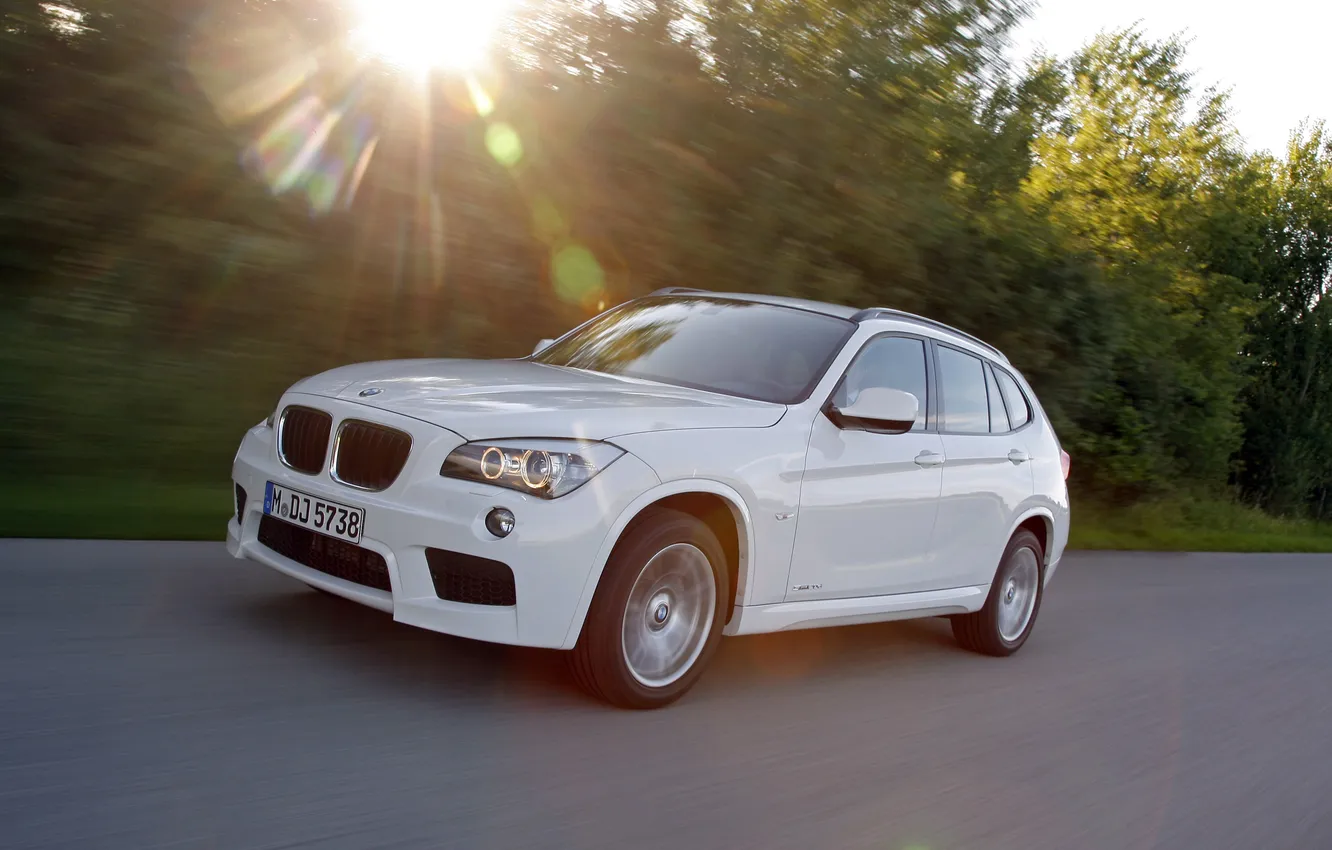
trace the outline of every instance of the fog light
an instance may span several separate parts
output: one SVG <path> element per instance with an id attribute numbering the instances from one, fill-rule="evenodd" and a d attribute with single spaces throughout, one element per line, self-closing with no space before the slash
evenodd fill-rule
<path id="1" fill-rule="evenodd" d="M 490 533 L 500 538 L 508 536 L 513 530 L 515 526 L 515 518 L 512 512 L 503 508 L 494 508 L 486 515 L 485 526 Z"/>

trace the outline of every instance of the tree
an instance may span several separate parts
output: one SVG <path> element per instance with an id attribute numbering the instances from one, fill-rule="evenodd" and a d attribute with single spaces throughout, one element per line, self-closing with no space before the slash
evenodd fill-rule
<path id="1" fill-rule="evenodd" d="M 223 474 L 239 432 L 267 414 L 277 394 L 296 378 L 342 362 L 390 357 L 515 355 L 613 303 L 669 284 L 764 292 L 926 312 L 994 342 L 1032 381 L 1072 454 L 1077 486 L 1124 498 L 1179 488 L 1239 491 L 1276 511 L 1325 513 L 1332 483 L 1331 330 L 1323 296 L 1329 274 L 1329 146 L 1322 127 L 1305 128 L 1282 160 L 1246 155 L 1228 122 L 1224 95 L 1194 91 L 1179 40 L 1152 41 L 1132 30 L 1100 37 L 1074 56 L 1007 67 L 1001 47 L 1026 6 L 1017 0 L 730 0 L 520 4 L 493 66 L 475 75 L 407 76 L 352 49 L 343 4 L 318 0 L 249 0 L 221 5 L 184 0 L 0 0 L 0 272 L 1 393 L 11 402 L 0 428 L 5 467 L 37 475 L 145 473 L 211 481 Z"/>
<path id="2" fill-rule="evenodd" d="M 1279 513 L 1303 513 L 1308 505 L 1319 518 L 1328 516 L 1327 492 L 1332 483 L 1332 312 L 1325 299 L 1332 271 L 1332 141 L 1321 123 L 1304 128 L 1292 138 L 1285 161 L 1263 160 L 1256 202 L 1262 205 L 1261 258 L 1259 264 L 1260 306 L 1247 352 L 1254 380 L 1247 395 L 1246 434 L 1239 479 L 1247 496 Z"/>
<path id="3" fill-rule="evenodd" d="M 1176 38 L 1156 43 L 1131 30 L 1099 37 L 1071 60 L 1067 68 L 1069 97 L 1062 108 L 1061 128 L 1035 143 L 1036 166 L 1024 188 L 1031 204 L 1095 256 L 1109 292 L 1109 314 L 1098 319 L 1111 331 L 1102 341 L 1112 355 L 1109 371 L 1079 422 L 1078 445 L 1098 458 L 1097 472 L 1105 485 L 1139 491 L 1166 486 L 1180 478 L 1211 483 L 1223 482 L 1241 437 L 1238 398 L 1244 382 L 1239 353 L 1243 345 L 1245 308 L 1251 293 L 1245 281 L 1209 268 L 1198 250 L 1209 217 L 1215 214 L 1228 172 L 1241 158 L 1226 122 L 1224 96 L 1206 92 L 1198 116 L 1189 118 L 1190 76 L 1181 70 L 1182 45 Z"/>

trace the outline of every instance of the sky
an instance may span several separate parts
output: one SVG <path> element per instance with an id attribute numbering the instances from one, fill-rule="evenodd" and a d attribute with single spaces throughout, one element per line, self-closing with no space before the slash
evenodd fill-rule
<path id="1" fill-rule="evenodd" d="M 1332 28 L 1332 0 L 1251 0 L 1242 4 L 1234 0 L 1039 0 L 1033 14 L 1015 34 L 1013 48 L 1018 56 L 1027 56 L 1040 45 L 1047 51 L 1063 58 L 1100 32 L 1139 24 L 1142 30 L 1156 39 L 1180 32 L 1191 41 L 1186 59 L 1198 89 L 1211 85 L 1230 90 L 1232 118 L 1250 150 L 1264 150 L 1283 155 L 1291 131 L 1305 118 L 1325 118 L 1332 124 L 1332 76 L 1326 51 Z"/>

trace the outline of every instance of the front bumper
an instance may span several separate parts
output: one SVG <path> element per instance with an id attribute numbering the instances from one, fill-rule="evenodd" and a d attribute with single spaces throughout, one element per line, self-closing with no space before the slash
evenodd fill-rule
<path id="1" fill-rule="evenodd" d="M 306 583 L 391 614 L 396 621 L 452 635 L 500 643 L 570 649 L 578 636 L 576 619 L 584 610 L 595 583 L 589 581 L 617 520 L 635 498 L 660 482 L 651 469 L 634 455 L 625 454 L 572 494 L 553 500 L 536 499 L 511 490 L 440 477 L 438 471 L 448 453 L 463 442 L 456 434 L 427 423 L 346 401 L 290 394 L 282 404 L 302 403 L 331 413 L 335 430 L 341 419 L 351 417 L 408 431 L 414 440 L 411 455 L 398 479 L 383 492 L 364 492 L 336 482 L 325 469 L 315 476 L 294 472 L 277 459 L 274 431 L 260 425 L 247 433 L 233 463 L 232 477 L 248 494 L 243 510 L 229 522 L 227 547 L 233 556 L 257 561 Z M 361 545 L 381 555 L 387 563 L 392 591 L 386 592 L 337 578 L 282 556 L 258 541 L 267 481 L 367 510 Z M 438 598 L 426 561 L 427 547 L 503 562 L 513 571 L 516 605 L 506 606 L 466 604 Z M 506 538 L 497 539 L 484 528 L 484 516 L 494 507 L 506 507 L 516 515 L 515 531 Z"/>

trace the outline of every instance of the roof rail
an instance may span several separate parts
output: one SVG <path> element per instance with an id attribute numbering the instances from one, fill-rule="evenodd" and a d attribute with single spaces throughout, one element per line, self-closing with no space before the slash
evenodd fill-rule
<path id="1" fill-rule="evenodd" d="M 1007 357 L 993 345 L 973 335 L 940 321 L 904 311 L 888 308 L 870 308 L 859 311 L 851 317 L 851 321 L 859 323 L 863 321 L 875 319 L 896 319 L 924 325 L 948 332 L 963 338 L 981 347 L 997 356 L 1005 362 L 1009 362 Z"/>
<path id="2" fill-rule="evenodd" d="M 678 286 L 668 286 L 654 291 L 649 294 L 651 296 L 657 296 L 679 294 L 688 294 L 709 292 L 706 290 L 698 288 Z"/>

